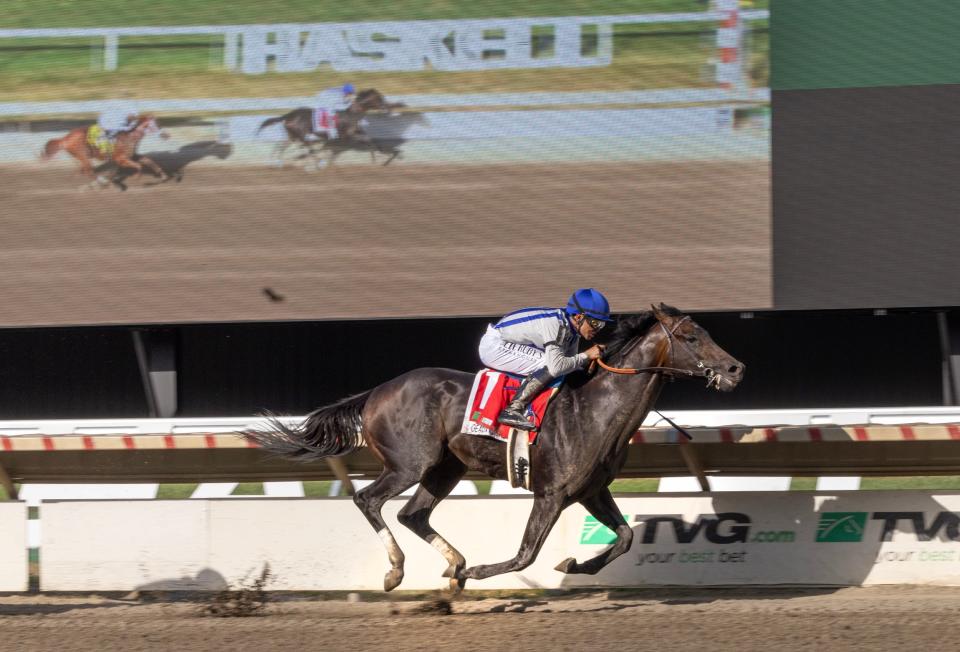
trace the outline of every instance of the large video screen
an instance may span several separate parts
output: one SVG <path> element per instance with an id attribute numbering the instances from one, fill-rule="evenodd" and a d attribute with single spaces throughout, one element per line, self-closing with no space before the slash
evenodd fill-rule
<path id="1" fill-rule="evenodd" d="M 101 2 L 27 3 L 0 18 L 0 144 L 2 231 L 0 246 L 0 325 L 89 324 L 496 315 L 523 305 L 562 305 L 574 287 L 602 288 L 617 312 L 635 311 L 661 300 L 690 311 L 772 308 L 768 2 L 764 0 L 681 0 L 421 1 L 373 2 L 212 0 L 189 6 L 170 0 Z"/>
<path id="2" fill-rule="evenodd" d="M 953 172 L 957 167 L 957 110 L 960 100 L 960 4 L 954 0 L 888 0 L 865 11 L 863 3 L 828 0 L 776 1 L 771 6 L 773 30 L 773 105 L 777 114 L 773 127 L 774 305 L 786 309 L 928 307 L 960 305 L 960 220 L 956 219 L 960 196 Z"/>

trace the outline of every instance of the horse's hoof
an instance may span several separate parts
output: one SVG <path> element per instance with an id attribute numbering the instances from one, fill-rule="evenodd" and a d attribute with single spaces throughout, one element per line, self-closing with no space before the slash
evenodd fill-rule
<path id="1" fill-rule="evenodd" d="M 555 570 L 560 572 L 569 574 L 576 572 L 577 564 L 576 560 L 571 557 L 561 561 L 556 567 L 555 565 Z"/>
<path id="2" fill-rule="evenodd" d="M 443 572 L 442 577 L 447 578 L 455 578 L 459 576 L 462 572 L 465 566 L 461 565 L 456 565 L 450 564 L 447 569 Z"/>
<path id="3" fill-rule="evenodd" d="M 402 569 L 392 569 L 385 574 L 384 583 L 384 590 L 388 592 L 394 589 L 401 583 L 404 574 Z"/>
<path id="4" fill-rule="evenodd" d="M 449 582 L 449 587 L 452 594 L 456 595 L 460 593 L 463 589 L 465 585 L 466 578 L 460 577 L 452 577 Z"/>

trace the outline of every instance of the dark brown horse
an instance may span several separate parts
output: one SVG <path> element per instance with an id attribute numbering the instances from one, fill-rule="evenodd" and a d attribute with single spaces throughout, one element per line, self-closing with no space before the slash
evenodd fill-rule
<path id="1" fill-rule="evenodd" d="M 121 177 L 124 170 L 132 171 L 137 178 L 141 175 L 145 166 L 164 181 L 168 176 L 151 158 L 136 155 L 136 149 L 145 135 L 158 132 L 165 138 L 167 134 L 158 127 L 155 116 L 151 114 L 142 114 L 137 117 L 135 127 L 118 135 L 110 148 L 106 151 L 92 144 L 88 137 L 90 126 L 75 128 L 62 138 L 48 140 L 41 155 L 42 160 L 48 160 L 62 150 L 68 153 L 80 162 L 81 172 L 87 176 L 103 184 L 113 180 L 97 176 L 93 167 L 93 160 L 101 160 L 113 163 L 117 168 L 117 172 Z"/>
<path id="2" fill-rule="evenodd" d="M 470 469 L 501 480 L 507 477 L 503 444 L 492 439 L 459 433 L 474 374 L 446 369 L 426 368 L 411 371 L 368 391 L 314 411 L 297 427 L 290 428 L 271 418 L 269 429 L 248 431 L 245 435 L 269 451 L 303 460 L 344 455 L 365 444 L 385 465 L 381 475 L 353 499 L 385 544 L 391 565 L 384 579 L 385 591 L 397 587 L 404 576 L 404 555 L 380 514 L 384 503 L 417 483 L 419 488 L 398 514 L 399 521 L 439 551 L 449 563 L 443 577 L 451 577 L 451 588 L 461 589 L 467 579 L 482 579 L 503 573 L 521 570 L 532 564 L 563 508 L 579 501 L 597 520 L 615 532 L 618 539 L 609 549 L 582 563 L 570 558 L 556 566 L 560 572 L 594 574 L 630 548 L 633 534 L 607 488 L 625 463 L 630 441 L 658 397 L 667 375 L 698 376 L 721 391 L 730 391 L 741 381 L 745 366 L 716 345 L 704 329 L 675 309 L 661 304 L 650 312 L 621 319 L 607 339 L 606 364 L 641 371 L 632 375 L 597 371 L 572 374 L 549 406 L 537 444 L 531 448 L 533 506 L 518 554 L 507 562 L 467 567 L 464 557 L 429 525 L 430 513 Z"/>
<path id="3" fill-rule="evenodd" d="M 288 138 L 278 145 L 273 154 L 281 161 L 286 149 L 293 144 L 299 144 L 307 150 L 307 156 L 312 156 L 316 162 L 316 145 L 326 145 L 329 140 L 327 132 L 315 130 L 314 108 L 300 107 L 280 116 L 266 119 L 259 126 L 257 132 L 273 124 L 282 123 Z M 380 91 L 371 88 L 359 91 L 354 100 L 347 109 L 337 112 L 338 140 L 347 143 L 372 145 L 362 130 L 361 121 L 364 114 L 371 111 L 384 111 L 391 112 L 395 109 L 405 107 L 403 103 L 389 103 Z"/>

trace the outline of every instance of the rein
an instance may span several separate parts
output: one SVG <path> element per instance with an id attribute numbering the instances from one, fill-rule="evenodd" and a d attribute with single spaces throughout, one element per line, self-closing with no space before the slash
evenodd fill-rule
<path id="1" fill-rule="evenodd" d="M 700 371 L 696 372 L 689 370 L 665 366 L 656 366 L 637 368 L 626 368 L 616 367 L 606 364 L 601 358 L 596 360 L 597 364 L 606 371 L 617 374 L 632 375 L 643 373 L 663 373 L 676 376 L 701 377 L 707 375 L 703 361 L 697 358 L 695 354 L 683 345 L 689 355 L 696 360 L 696 364 Z M 684 321 L 688 320 L 690 316 L 684 316 L 669 331 L 659 320 L 658 323 L 666 335 L 670 349 L 670 358 L 673 359 L 673 350 L 674 332 Z M 634 343 L 623 351 L 624 355 L 642 339 L 638 336 Z"/>

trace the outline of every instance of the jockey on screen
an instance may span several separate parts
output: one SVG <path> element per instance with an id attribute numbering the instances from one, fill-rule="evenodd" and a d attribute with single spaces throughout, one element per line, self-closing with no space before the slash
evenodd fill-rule
<path id="1" fill-rule="evenodd" d="M 133 104 L 119 104 L 111 106 L 104 111 L 100 113 L 97 124 L 111 140 L 115 139 L 119 134 L 129 131 L 135 127 L 139 110 Z"/>
<path id="2" fill-rule="evenodd" d="M 480 358 L 484 365 L 497 370 L 525 376 L 514 398 L 499 416 L 499 423 L 524 430 L 531 430 L 535 426 L 524 414 L 532 400 L 555 379 L 582 368 L 601 356 L 603 347 L 596 344 L 585 351 L 577 353 L 580 336 L 589 342 L 611 320 L 608 300 L 594 288 L 582 288 L 573 293 L 564 309 L 554 308 L 526 308 L 507 314 L 495 324 L 489 325 L 479 344 Z"/>
<path id="3" fill-rule="evenodd" d="M 321 91 L 315 96 L 316 106 L 314 125 L 314 132 L 325 132 L 329 140 L 334 140 L 339 136 L 336 121 L 336 112 L 345 110 L 350 107 L 355 97 L 355 89 L 352 83 L 347 83 L 342 86 L 328 88 Z"/>

